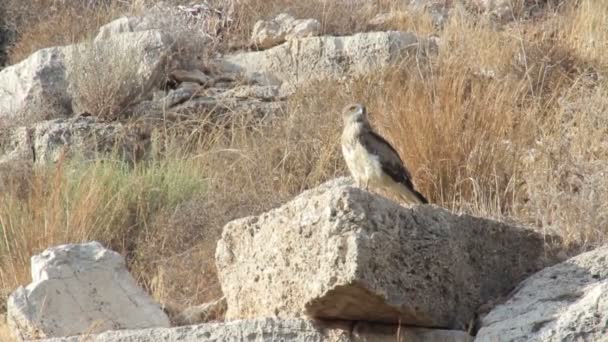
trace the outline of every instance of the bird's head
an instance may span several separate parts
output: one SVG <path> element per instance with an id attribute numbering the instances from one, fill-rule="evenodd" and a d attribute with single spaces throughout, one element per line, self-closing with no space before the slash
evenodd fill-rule
<path id="1" fill-rule="evenodd" d="M 364 105 L 356 103 L 354 104 L 350 104 L 343 108 L 343 114 L 342 112 L 344 123 L 345 125 L 357 123 L 364 124 L 362 123 L 367 123 L 367 111 Z"/>

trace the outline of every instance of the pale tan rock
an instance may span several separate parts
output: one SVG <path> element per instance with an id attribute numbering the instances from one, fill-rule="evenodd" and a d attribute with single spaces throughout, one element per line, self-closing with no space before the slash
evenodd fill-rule
<path id="1" fill-rule="evenodd" d="M 16 119 L 29 121 L 29 117 L 37 118 L 42 115 L 51 112 L 58 116 L 70 114 L 71 97 L 67 91 L 69 81 L 66 73 L 65 48 L 59 47 L 53 47 L 37 51 L 21 62 L 0 70 L 0 120 L 12 121 Z"/>
<path id="2" fill-rule="evenodd" d="M 26 127 L 16 127 L 11 129 L 0 130 L 0 164 L 20 160 L 26 160 L 33 161 L 34 157 L 34 153 L 32 147 L 32 131 Z"/>
<path id="3" fill-rule="evenodd" d="M 22 161 L 27 161 L 39 164 L 54 163 L 64 157 L 78 156 L 87 159 L 112 152 L 117 152 L 129 160 L 134 157 L 135 152 L 143 154 L 150 141 L 148 135 L 136 130 L 127 129 L 123 124 L 115 122 L 102 122 L 92 117 L 81 117 L 66 119 L 56 119 L 39 122 L 28 127 L 17 127 L 9 130 L 0 137 L 0 163 Z"/>
<path id="4" fill-rule="evenodd" d="M 285 40 L 287 41 L 295 39 L 318 36 L 321 30 L 321 24 L 317 20 L 313 19 L 298 19 L 293 22 L 291 28 L 287 32 L 285 36 Z"/>
<path id="5" fill-rule="evenodd" d="M 151 30 L 146 31 L 117 34 L 95 42 L 48 48 L 37 51 L 22 62 L 0 70 L 0 120 L 11 120 L 18 118 L 27 121 L 29 117 L 36 119 L 41 116 L 49 118 L 79 114 L 86 110 L 79 101 L 80 81 L 96 82 L 92 75 L 82 75 L 85 71 L 90 73 L 105 68 L 114 71 L 116 64 L 122 65 L 126 71 L 123 82 L 128 82 L 133 85 L 133 96 L 148 92 L 164 77 L 165 65 L 172 47 L 172 42 L 169 36 L 159 31 Z M 125 98 L 126 102 L 133 99 Z"/>
<path id="6" fill-rule="evenodd" d="M 138 31 L 137 26 L 141 23 L 142 19 L 138 17 L 121 17 L 110 22 L 100 27 L 99 31 L 94 41 L 98 41 L 108 39 L 113 36 L 118 34 Z"/>
<path id="7" fill-rule="evenodd" d="M 32 257 L 32 283 L 25 287 L 20 287 L 9 296 L 7 303 L 7 319 L 13 333 L 18 339 L 28 340 L 38 338 L 58 337 L 120 329 L 131 329 L 169 326 L 168 318 L 158 305 L 139 287 L 128 272 L 123 258 L 117 253 L 104 248 L 97 241 L 83 244 L 56 246 Z"/>
<path id="8" fill-rule="evenodd" d="M 254 26 L 251 40 L 253 45 L 261 49 L 266 49 L 284 42 L 285 40 L 285 34 L 282 30 L 280 24 L 275 21 L 267 21 L 259 20 Z"/>
<path id="9" fill-rule="evenodd" d="M 418 53 L 422 42 L 413 33 L 390 31 L 363 33 L 341 37 L 335 37 L 327 36 L 296 39 L 264 51 L 245 52 L 229 55 L 220 60 L 217 66 L 226 73 L 242 73 L 247 81 L 267 86 L 281 86 L 281 94 L 292 94 L 298 87 L 311 81 L 333 77 L 344 77 L 360 75 L 379 70 L 402 61 L 409 54 Z"/>
<path id="10" fill-rule="evenodd" d="M 268 20 L 260 20 L 254 25 L 251 39 L 251 43 L 255 46 L 261 49 L 267 49 L 282 43 L 288 40 L 315 36 L 319 35 L 321 28 L 320 23 L 315 19 L 296 19 L 288 14 L 283 13 L 278 15 L 274 19 Z"/>
<path id="11" fill-rule="evenodd" d="M 481 328 L 475 341 L 488 342 L 561 341 L 608 341 L 608 245 L 577 256 L 557 265 L 542 270 L 524 281 L 509 300 L 493 309 L 481 321 Z"/>
<path id="12" fill-rule="evenodd" d="M 113 331 L 95 335 L 86 336 L 85 342 L 138 342 L 159 341 L 202 342 L 223 341 L 230 342 L 253 341 L 314 342 L 469 342 L 473 339 L 467 334 L 461 331 L 439 330 L 406 327 L 384 326 L 362 323 L 338 322 L 328 323 L 297 319 L 261 318 L 252 320 L 240 320 L 223 323 L 212 323 L 172 328 L 157 328 L 138 330 Z M 69 337 L 44 340 L 39 342 L 81 342 L 83 337 Z"/>
<path id="13" fill-rule="evenodd" d="M 347 180 L 339 179 L 305 192 L 281 207 L 258 216 L 239 219 L 226 225 L 216 251 L 216 262 L 220 282 L 228 304 L 226 319 L 241 319 L 266 316 L 295 317 L 309 316 L 317 318 L 385 322 L 419 326 L 464 329 L 474 318 L 476 309 L 483 303 L 505 294 L 525 276 L 552 261 L 546 257 L 545 241 L 551 240 L 532 231 L 490 220 L 464 215 L 456 215 L 438 207 L 430 205 L 407 208 L 382 197 L 348 185 Z"/>

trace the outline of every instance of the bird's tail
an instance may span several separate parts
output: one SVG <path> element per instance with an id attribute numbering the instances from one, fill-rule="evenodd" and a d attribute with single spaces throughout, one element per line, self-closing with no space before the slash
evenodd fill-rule
<path id="1" fill-rule="evenodd" d="M 404 185 L 402 185 L 398 195 L 399 198 L 407 203 L 416 204 L 428 204 L 428 200 L 419 192 L 412 188 L 410 188 Z"/>
<path id="2" fill-rule="evenodd" d="M 414 193 L 416 197 L 417 197 L 421 204 L 427 204 L 429 203 L 427 199 L 419 192 L 415 190 L 413 190 Z"/>

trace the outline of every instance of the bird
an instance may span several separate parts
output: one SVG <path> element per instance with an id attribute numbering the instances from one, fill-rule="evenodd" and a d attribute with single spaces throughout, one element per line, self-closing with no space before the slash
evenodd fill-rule
<path id="1" fill-rule="evenodd" d="M 341 137 L 341 145 L 343 157 L 350 172 L 357 186 L 368 191 L 370 186 L 388 191 L 406 203 L 411 204 L 425 204 L 429 201 L 414 188 L 411 175 L 405 166 L 397 151 L 381 136 L 373 130 L 368 120 L 366 107 L 358 102 L 344 107 L 342 114 L 344 125 Z"/>

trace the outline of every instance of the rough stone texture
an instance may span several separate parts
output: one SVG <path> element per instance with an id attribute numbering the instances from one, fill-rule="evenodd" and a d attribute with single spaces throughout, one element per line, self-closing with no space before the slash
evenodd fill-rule
<path id="1" fill-rule="evenodd" d="M 100 28 L 96 37 L 95 36 L 95 41 L 99 41 L 107 39 L 115 35 L 123 33 L 140 31 L 143 29 L 140 24 L 142 23 L 142 19 L 138 17 L 121 17 L 110 22 L 104 25 Z"/>
<path id="2" fill-rule="evenodd" d="M 124 260 L 119 254 L 105 248 L 96 241 L 91 243 L 63 245 L 50 248 L 38 255 L 33 256 L 31 261 L 32 283 L 25 287 L 20 287 L 10 295 L 7 304 L 8 311 L 7 320 L 14 334 L 26 340 L 37 338 L 58 337 L 120 329 L 138 329 L 152 327 L 169 327 L 169 320 L 161 309 L 136 283 L 127 270 Z"/>
<path id="3" fill-rule="evenodd" d="M 511 298 L 503 304 L 496 307 L 481 320 L 481 328 L 475 341 L 485 342 L 518 341 L 608 341 L 608 245 L 585 253 L 554 266 L 545 269 L 525 280 Z"/>
<path id="4" fill-rule="evenodd" d="M 201 85 L 205 85 L 209 84 L 212 80 L 208 75 L 199 70 L 183 70 L 174 70 L 170 73 L 170 77 L 178 82 L 193 82 L 197 83 Z"/>
<path id="5" fill-rule="evenodd" d="M 163 108 L 169 108 L 183 103 L 191 99 L 197 95 L 201 88 L 198 83 L 190 82 L 184 82 L 176 89 L 169 91 L 166 97 L 163 98 Z"/>
<path id="6" fill-rule="evenodd" d="M 234 6 L 230 6 L 233 0 L 216 3 L 212 5 L 207 1 L 197 4 L 191 4 L 186 6 L 180 5 L 175 6 L 173 1 L 164 1 L 158 2 L 149 7 L 139 16 L 122 17 L 108 23 L 100 28 L 94 41 L 103 40 L 118 34 L 151 30 L 160 30 L 177 40 L 181 38 L 200 44 L 205 44 L 217 36 L 234 21 L 232 17 Z"/>
<path id="7" fill-rule="evenodd" d="M 28 160 L 33 161 L 33 150 L 31 144 L 31 131 L 26 127 L 19 127 L 9 130 L 0 130 L 0 164 L 20 160 Z"/>
<path id="8" fill-rule="evenodd" d="M 251 43 L 255 46 L 261 49 L 266 49 L 277 45 L 292 39 L 310 37 L 319 35 L 321 28 L 320 23 L 315 19 L 296 19 L 288 14 L 283 13 L 278 15 L 274 19 L 268 20 L 260 20 L 254 25 L 251 39 Z"/>
<path id="9" fill-rule="evenodd" d="M 152 30 L 139 32 L 119 34 L 94 43 L 86 43 L 61 47 L 55 47 L 39 50 L 23 61 L 0 71 L 0 119 L 24 118 L 44 116 L 48 117 L 80 113 L 79 102 L 76 95 L 79 90 L 74 81 L 82 70 L 83 63 L 94 63 L 90 60 L 104 51 L 111 59 L 112 55 L 123 57 L 128 56 L 133 65 L 129 68 L 134 72 L 130 77 L 130 82 L 137 82 L 137 89 L 145 93 L 160 81 L 171 46 L 171 39 L 161 32 Z"/>
<path id="10" fill-rule="evenodd" d="M 298 20 L 294 20 L 291 28 L 286 32 L 285 39 L 288 41 L 293 39 L 311 37 L 318 36 L 321 30 L 321 26 L 319 22 L 315 19 L 300 19 Z"/>
<path id="11" fill-rule="evenodd" d="M 261 49 L 266 49 L 284 42 L 285 40 L 285 34 L 281 31 L 281 27 L 279 23 L 275 20 L 263 21 L 265 20 L 260 20 L 254 25 L 251 40 L 252 44 L 256 46 Z"/>
<path id="12" fill-rule="evenodd" d="M 300 342 L 433 342 L 469 342 L 473 339 L 467 334 L 460 331 L 438 330 L 405 327 L 401 327 L 397 333 L 397 327 L 388 327 L 366 324 L 352 324 L 344 322 L 327 324 L 299 319 L 263 318 L 265 319 L 235 321 L 224 323 L 214 323 L 172 328 L 157 328 L 141 330 L 135 330 L 113 331 L 87 337 L 86 341 L 97 342 L 127 342 L 170 341 L 193 342 L 230 341 L 267 341 Z M 82 337 L 48 339 L 40 342 L 82 342 Z"/>
<path id="13" fill-rule="evenodd" d="M 71 99 L 67 92 L 68 83 L 66 73 L 65 48 L 55 47 L 37 51 L 22 62 L 5 68 L 0 71 L 0 119 L 10 120 L 22 116 L 33 116 L 44 115 L 49 112 L 57 112 L 61 114 L 65 114 L 71 111 L 70 105 Z"/>
<path id="14" fill-rule="evenodd" d="M 226 225 L 216 251 L 216 264 L 221 285 L 228 304 L 227 319 L 262 317 L 266 316 L 295 317 L 306 315 L 317 318 L 389 322 L 428 327 L 463 329 L 474 317 L 476 309 L 488 300 L 505 294 L 526 275 L 547 265 L 551 260 L 546 258 L 545 241 L 551 239 L 529 230 L 467 215 L 455 215 L 443 209 L 430 205 L 407 208 L 384 198 L 350 186 L 346 180 L 338 179 L 303 193 L 282 207 L 258 216 L 236 220 Z"/>
<path id="15" fill-rule="evenodd" d="M 140 157 L 149 143 L 149 136 L 126 130 L 122 124 L 98 122 L 94 117 L 77 117 L 70 119 L 57 119 L 40 122 L 28 127 L 18 127 L 5 133 L 6 137 L 0 139 L 0 163 L 21 160 L 28 160 L 40 164 L 58 161 L 63 156 L 68 156 L 76 153 L 85 158 L 91 158 L 100 153 L 107 153 L 116 149 L 130 159 Z"/>
<path id="16" fill-rule="evenodd" d="M 179 88 L 161 96 L 157 99 L 141 102 L 131 109 L 130 116 L 135 117 L 156 120 L 167 120 L 182 119 L 187 116 L 198 115 L 202 112 L 209 113 L 209 119 L 221 119 L 228 115 L 251 115 L 251 118 L 263 120 L 274 117 L 285 110 L 284 98 L 278 96 L 276 87 L 250 86 L 238 86 L 231 89 L 223 89 L 211 88 L 197 90 L 191 86 L 184 87 L 186 83 L 182 83 Z"/>
<path id="17" fill-rule="evenodd" d="M 296 39 L 267 50 L 261 51 L 239 53 L 227 56 L 221 62 L 221 67 L 227 72 L 242 72 L 247 80 L 264 85 L 283 86 L 285 94 L 291 93 L 297 86 L 312 80 L 338 76 L 342 77 L 350 75 L 362 74 L 382 68 L 398 62 L 409 53 L 415 53 L 419 47 L 419 40 L 414 34 L 403 32 L 390 31 L 384 32 L 361 33 L 350 36 L 338 37 L 327 36 Z"/>

